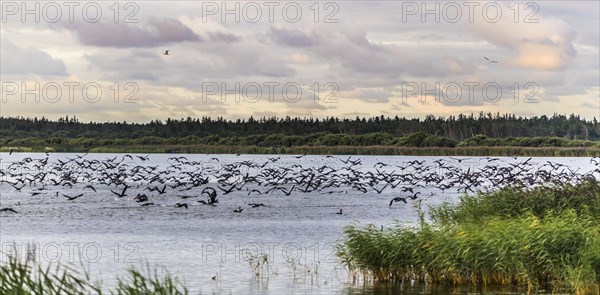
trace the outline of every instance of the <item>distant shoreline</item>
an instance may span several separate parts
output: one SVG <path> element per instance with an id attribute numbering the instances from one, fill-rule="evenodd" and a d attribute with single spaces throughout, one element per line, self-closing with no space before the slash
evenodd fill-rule
<path id="1" fill-rule="evenodd" d="M 109 145 L 96 147 L 68 146 L 0 146 L 0 152 L 8 153 L 12 148 L 14 152 L 41 152 L 68 153 L 72 152 L 109 153 L 178 154 L 296 154 L 323 155 L 393 155 L 416 156 L 513 156 L 566 157 L 591 157 L 600 156 L 600 148 L 596 147 L 527 147 L 503 146 L 445 147 L 413 147 L 391 146 L 304 146 L 282 147 L 240 146 L 205 145 Z"/>
<path id="2" fill-rule="evenodd" d="M 128 153 L 230 154 L 301 154 L 324 155 L 398 155 L 421 156 L 514 156 L 571 157 L 585 157 L 600 156 L 600 122 L 596 119 L 586 120 L 575 114 L 534 117 L 529 118 L 508 114 L 481 113 L 444 117 L 429 115 L 423 119 L 378 116 L 369 118 L 284 118 L 268 117 L 231 120 L 210 117 L 155 120 L 145 123 L 107 122 L 103 123 L 95 122 L 83 123 L 73 116 L 52 121 L 45 118 L 0 117 L 0 151 L 8 152 L 17 146 L 20 151 L 53 152 Z"/>

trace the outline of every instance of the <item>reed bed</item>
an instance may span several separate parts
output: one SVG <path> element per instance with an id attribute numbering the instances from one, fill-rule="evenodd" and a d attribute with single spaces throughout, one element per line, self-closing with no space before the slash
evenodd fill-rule
<path id="1" fill-rule="evenodd" d="M 543 290 L 581 294 L 600 294 L 600 216 L 599 212 L 600 196 L 599 182 L 595 180 L 587 180 L 575 185 L 555 185 L 533 189 L 519 188 L 506 188 L 499 191 L 463 197 L 457 205 L 446 204 L 431 209 L 431 222 L 422 221 L 417 228 L 409 228 L 398 224 L 392 228 L 382 231 L 371 226 L 363 228 L 353 224 L 345 229 L 345 237 L 338 247 L 338 255 L 342 261 L 355 275 L 367 280 L 386 282 L 419 283 L 427 285 L 482 286 L 521 286 L 531 292 Z"/>
<path id="2" fill-rule="evenodd" d="M 179 295 L 188 294 L 187 287 L 179 280 L 162 269 L 156 268 L 152 269 L 147 265 L 144 271 L 134 268 L 129 269 L 127 275 L 123 278 L 119 278 L 115 287 L 111 289 L 102 288 L 98 282 L 93 282 L 85 268 L 81 271 L 73 267 L 57 264 L 53 266 L 43 267 L 28 259 L 24 261 L 14 256 L 8 256 L 0 267 L 0 294 L 28 295 L 33 294 L 40 295 L 87 294 L 144 295 L 148 294 L 171 295 Z"/>
<path id="3" fill-rule="evenodd" d="M 466 195 L 462 196 L 459 203 L 455 205 L 447 203 L 431 208 L 429 212 L 433 221 L 437 224 L 447 225 L 457 223 L 463 223 L 482 220 L 491 216 L 511 218 L 529 213 L 541 218 L 548 213 L 560 213 L 570 210 L 575 210 L 579 215 L 592 217 L 600 221 L 600 182 L 593 179 L 586 179 L 577 184 L 561 183 L 556 184 L 550 183 L 546 185 L 529 189 L 518 186 L 507 187 L 493 192 L 481 192 L 475 195 Z"/>
<path id="4" fill-rule="evenodd" d="M 187 145 L 183 144 L 177 145 L 148 144 L 128 145 L 111 145 L 89 147 L 85 146 L 67 145 L 39 146 L 17 147 L 22 152 L 79 152 L 102 153 L 172 153 L 187 154 L 200 153 L 223 154 L 302 154 L 325 155 L 395 155 L 418 156 L 523 156 L 550 157 L 589 157 L 600 156 L 600 147 L 531 147 L 497 146 L 490 147 L 480 146 L 452 147 L 412 147 L 376 145 L 372 146 L 299 146 L 285 147 L 243 146 L 209 145 Z M 15 147 L 5 147 L 0 147 L 0 152 L 8 152 Z"/>

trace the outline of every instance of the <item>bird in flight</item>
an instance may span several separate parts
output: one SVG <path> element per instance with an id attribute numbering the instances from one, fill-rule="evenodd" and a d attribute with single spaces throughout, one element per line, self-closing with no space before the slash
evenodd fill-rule
<path id="1" fill-rule="evenodd" d="M 389 205 L 391 207 L 394 202 L 400 202 L 400 201 L 405 203 L 406 205 L 406 202 L 407 204 L 406 197 L 397 197 L 393 198 L 390 202 Z"/>
<path id="2" fill-rule="evenodd" d="M 71 196 L 63 194 L 62 195 L 70 201 L 72 201 L 82 196 L 84 195 L 82 194 L 80 194 L 75 196 Z"/>
<path id="3" fill-rule="evenodd" d="M 169 50 L 167 50 L 162 54 L 165 55 L 169 55 Z"/>
<path id="4" fill-rule="evenodd" d="M 20 149 L 18 148 L 10 148 L 9 153 L 9 155 L 13 155 L 11 154 L 16 151 L 16 152 L 20 152 Z"/>
<path id="5" fill-rule="evenodd" d="M 484 57 L 488 62 L 489 63 L 498 63 L 498 62 L 494 60 L 490 60 L 490 59 L 484 56 Z"/>
<path id="6" fill-rule="evenodd" d="M 11 208 L 7 207 L 8 208 L 4 208 L 0 209 L 0 212 L 7 212 L 18 213 L 17 211 Z"/>

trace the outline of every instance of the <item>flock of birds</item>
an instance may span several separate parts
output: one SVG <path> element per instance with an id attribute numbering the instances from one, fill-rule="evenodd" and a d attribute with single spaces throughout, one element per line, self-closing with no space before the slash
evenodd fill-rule
<path id="1" fill-rule="evenodd" d="M 306 155 L 270 157 L 260 161 L 248 160 L 226 163 L 215 156 L 208 161 L 194 161 L 185 156 L 169 157 L 166 165 L 152 164 L 148 155 L 126 155 L 110 157 L 103 160 L 88 159 L 85 154 L 51 162 L 48 152 L 45 157 L 36 158 L 26 157 L 18 161 L 4 164 L 0 169 L 0 183 L 3 193 L 26 193 L 32 196 L 48 196 L 73 201 L 88 195 L 109 195 L 117 199 L 130 199 L 140 206 L 158 206 L 188 209 L 192 205 L 218 206 L 220 197 L 236 192 L 241 192 L 249 197 L 261 195 L 289 196 L 295 193 L 341 195 L 350 192 L 372 194 L 390 193 L 394 195 L 387 205 L 391 207 L 396 203 L 406 204 L 410 201 L 421 201 L 435 195 L 449 190 L 459 193 L 466 193 L 509 185 L 532 186 L 554 182 L 574 182 L 589 177 L 600 178 L 600 157 L 590 158 L 590 164 L 596 168 L 584 173 L 562 164 L 549 161 L 537 163 L 530 158 L 462 158 L 447 157 L 429 161 L 415 159 L 401 163 L 377 162 L 372 167 L 363 165 L 361 158 L 350 156 L 326 156 L 318 159 L 308 166 L 302 158 Z M 269 205 L 254 202 L 247 204 L 246 208 L 265 207 Z M 14 208 L 4 207 L 0 212 L 19 213 Z M 242 213 L 245 209 L 239 205 L 233 213 Z M 165 196 L 175 196 L 176 204 L 169 198 Z M 341 209 L 336 214 L 344 214 Z"/>

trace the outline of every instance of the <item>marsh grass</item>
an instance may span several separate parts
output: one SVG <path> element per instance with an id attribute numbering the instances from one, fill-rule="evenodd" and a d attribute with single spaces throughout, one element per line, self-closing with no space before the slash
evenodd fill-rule
<path id="1" fill-rule="evenodd" d="M 600 294 L 600 220 L 599 207 L 600 193 L 598 181 L 587 180 L 575 185 L 561 185 L 533 189 L 517 188 L 506 188 L 496 192 L 463 197 L 460 203 L 453 205 L 446 204 L 432 209 L 432 222 L 422 221 L 416 229 L 399 225 L 384 231 L 370 227 L 363 228 L 353 225 L 345 228 L 345 238 L 338 246 L 338 255 L 355 276 L 361 276 L 367 281 L 414 283 L 429 285 L 481 286 L 520 286 L 532 293 L 542 289 L 557 292 L 573 292 L 579 294 Z"/>
<path id="2" fill-rule="evenodd" d="M 318 261 L 308 262 L 305 258 L 303 262 L 301 259 L 292 259 L 287 262 L 294 282 L 298 282 L 307 283 L 312 285 L 318 283 L 320 278 L 319 268 L 321 263 Z"/>
<path id="3" fill-rule="evenodd" d="M 118 284 L 115 291 L 110 294 L 127 295 L 142 295 L 146 294 L 169 295 L 179 295 L 188 294 L 188 290 L 184 283 L 179 278 L 172 276 L 164 267 L 157 267 L 153 268 L 148 264 L 146 264 L 145 273 L 135 268 L 128 269 L 128 275 L 125 279 L 119 278 L 118 280 Z"/>
<path id="4" fill-rule="evenodd" d="M 263 279 L 268 278 L 272 275 L 276 275 L 277 274 L 271 267 L 268 255 L 263 253 L 264 254 L 257 255 L 259 254 L 247 253 L 248 262 L 252 272 L 257 279 Z"/>
<path id="5" fill-rule="evenodd" d="M 494 146 L 490 147 L 478 146 L 452 147 L 409 147 L 389 145 L 355 146 L 346 146 L 342 145 L 332 146 L 302 146 L 280 147 L 268 147 L 252 145 L 240 145 L 236 146 L 222 145 L 193 145 L 179 144 L 175 145 L 161 144 L 115 144 L 95 146 L 67 145 L 62 144 L 49 147 L 45 145 L 20 147 L 22 152 L 42 152 L 46 151 L 61 152 L 119 153 L 174 153 L 187 154 L 200 153 L 223 154 L 301 154 L 324 155 L 396 155 L 419 156 L 527 156 L 550 157 L 587 157 L 600 156 L 600 147 L 529 147 L 507 146 Z M 2 145 L 0 152 L 8 152 L 10 148 Z"/>
<path id="6" fill-rule="evenodd" d="M 95 294 L 140 295 L 144 294 L 177 295 L 188 294 L 187 287 L 178 279 L 161 268 L 151 268 L 148 264 L 143 271 L 135 268 L 129 269 L 125 278 L 117 278 L 117 286 L 112 289 L 102 288 L 98 282 L 93 282 L 90 277 L 89 272 L 82 266 L 83 271 L 79 271 L 74 267 L 69 265 L 55 264 L 44 267 L 30 259 L 23 260 L 13 255 L 8 255 L 0 266 L 0 294 L 13 294 L 17 295 L 42 294 L 58 295 L 67 294 Z"/>
<path id="7" fill-rule="evenodd" d="M 445 225 L 455 223 L 461 223 L 481 220 L 493 216 L 510 218 L 520 216 L 528 212 L 540 218 L 549 213 L 557 214 L 570 210 L 575 210 L 579 215 L 592 217 L 600 220 L 600 182 L 592 179 L 586 179 L 575 185 L 567 183 L 563 184 L 550 184 L 529 189 L 520 187 L 509 187 L 493 192 L 481 192 L 475 195 L 466 195 L 461 197 L 459 204 L 455 205 L 445 203 L 436 207 L 430 208 L 429 212 L 434 223 Z"/>

